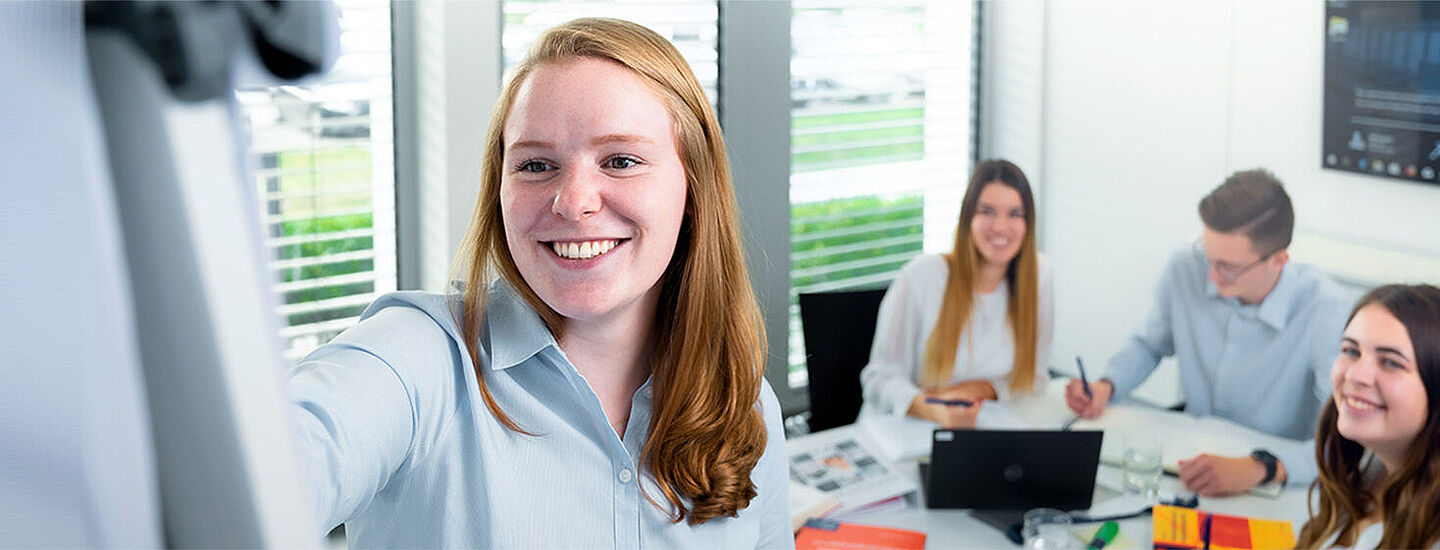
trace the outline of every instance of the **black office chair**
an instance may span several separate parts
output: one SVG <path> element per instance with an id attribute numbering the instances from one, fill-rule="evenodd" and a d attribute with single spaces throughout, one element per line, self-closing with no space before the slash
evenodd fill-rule
<path id="1" fill-rule="evenodd" d="M 863 401 L 859 373 L 868 362 L 880 303 L 887 289 L 883 287 L 873 289 L 816 293 L 798 295 L 807 358 L 808 388 L 811 416 L 808 423 L 811 432 L 854 423 Z"/>

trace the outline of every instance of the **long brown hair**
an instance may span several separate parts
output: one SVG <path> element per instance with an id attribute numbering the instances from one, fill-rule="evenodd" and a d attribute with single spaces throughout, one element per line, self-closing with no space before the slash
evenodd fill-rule
<path id="1" fill-rule="evenodd" d="M 981 162 L 972 174 L 963 201 L 953 249 L 945 258 L 950 269 L 939 315 L 927 341 L 923 362 L 924 381 L 928 386 L 948 382 L 952 375 L 960 336 L 970 317 L 980 260 L 972 238 L 971 225 L 977 211 L 980 193 L 989 183 L 1001 184 L 1016 190 L 1023 200 L 1026 230 L 1019 253 L 1009 262 L 1004 282 L 1009 286 L 1007 321 L 1011 328 L 1015 346 L 1014 361 L 1009 377 L 1011 391 L 1030 392 L 1034 385 L 1038 332 L 1038 256 L 1035 239 L 1036 214 L 1032 192 L 1027 179 L 1017 165 L 1005 160 L 994 159 Z"/>
<path id="2" fill-rule="evenodd" d="M 740 248 L 739 223 L 726 150 L 716 116 L 686 61 L 667 40 L 640 25 L 615 19 L 581 18 L 550 29 L 536 41 L 501 93 L 487 131 L 479 197 L 455 269 L 465 282 L 459 320 L 482 398 L 491 412 L 508 428 L 526 434 L 501 408 L 487 388 L 478 354 L 481 322 L 489 283 L 497 273 L 535 309 L 558 340 L 564 328 L 563 318 L 541 300 L 520 274 L 507 245 L 499 201 L 504 147 L 502 132 L 520 86 L 538 66 L 585 57 L 612 60 L 631 70 L 654 91 L 670 113 L 687 186 L 686 209 L 674 255 L 659 283 L 661 292 L 654 322 L 653 386 L 655 403 L 641 460 L 658 485 L 674 522 L 688 520 L 693 526 L 721 516 L 735 516 L 757 494 L 749 475 L 765 449 L 767 433 L 757 402 L 761 386 L 766 344 L 763 324 Z"/>
<path id="3" fill-rule="evenodd" d="M 1311 501 L 1318 490 L 1318 510 L 1310 509 L 1311 517 L 1301 530 L 1297 547 L 1316 547 L 1337 534 L 1336 544 L 1353 545 L 1358 534 L 1356 521 L 1369 515 L 1372 506 L 1380 506 L 1383 533 L 1379 548 L 1429 548 L 1440 540 L 1440 525 L 1434 521 L 1440 514 L 1440 289 L 1430 285 L 1387 285 L 1375 289 L 1362 298 L 1351 313 L 1350 320 L 1366 305 L 1377 304 L 1385 308 L 1405 326 L 1415 352 L 1415 363 L 1427 395 L 1428 412 L 1426 421 L 1396 471 L 1387 473 L 1378 491 L 1378 503 L 1360 466 L 1365 450 L 1362 445 L 1341 435 L 1337 427 L 1338 413 L 1333 395 L 1322 412 L 1316 438 L 1316 455 L 1320 475 L 1311 487 Z"/>

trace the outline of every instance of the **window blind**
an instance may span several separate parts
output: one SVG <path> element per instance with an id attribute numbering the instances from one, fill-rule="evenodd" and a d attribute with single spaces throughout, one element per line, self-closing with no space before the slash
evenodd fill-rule
<path id="1" fill-rule="evenodd" d="M 907 261 L 923 251 L 941 251 L 949 248 L 973 157 L 975 79 L 974 3 L 943 0 L 794 0 L 792 4 L 791 111 L 791 209 L 790 386 L 806 385 L 804 345 L 797 294 L 885 285 Z"/>
<path id="2" fill-rule="evenodd" d="M 551 0 L 505 0 L 503 4 L 504 23 L 502 39 L 506 74 L 521 60 L 529 47 L 540 34 L 553 26 L 582 17 L 606 17 L 626 20 L 643 25 L 671 41 L 687 60 L 714 107 L 717 98 L 718 66 L 717 40 L 718 32 L 718 9 L 716 0 L 568 0 L 563 2 Z"/>
<path id="3" fill-rule="evenodd" d="M 287 359 L 296 360 L 356 322 L 364 308 L 379 294 L 396 289 L 390 26 L 388 3 L 358 0 L 338 0 L 341 52 L 332 70 L 321 78 L 299 84 L 237 91 L 250 139 L 251 164 L 259 193 L 262 223 L 280 305 Z"/>

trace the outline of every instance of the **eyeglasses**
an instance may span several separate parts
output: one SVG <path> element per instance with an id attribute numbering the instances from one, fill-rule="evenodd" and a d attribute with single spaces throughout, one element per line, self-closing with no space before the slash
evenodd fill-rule
<path id="1" fill-rule="evenodd" d="M 1262 255 L 1258 260 L 1243 266 L 1233 266 L 1224 262 L 1213 261 L 1209 259 L 1200 241 L 1196 240 L 1192 247 L 1195 257 L 1210 266 L 1228 283 L 1232 284 L 1245 274 L 1257 266 L 1263 263 L 1272 255 L 1274 251 Z"/>

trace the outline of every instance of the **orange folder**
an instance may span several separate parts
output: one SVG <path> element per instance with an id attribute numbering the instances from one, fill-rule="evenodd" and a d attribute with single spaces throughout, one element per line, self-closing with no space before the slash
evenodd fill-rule
<path id="1" fill-rule="evenodd" d="M 926 537 L 925 533 L 917 531 L 849 523 L 823 519 L 811 519 L 797 532 L 796 541 L 796 550 L 840 550 L 863 549 L 888 550 L 920 550 L 924 548 Z"/>

